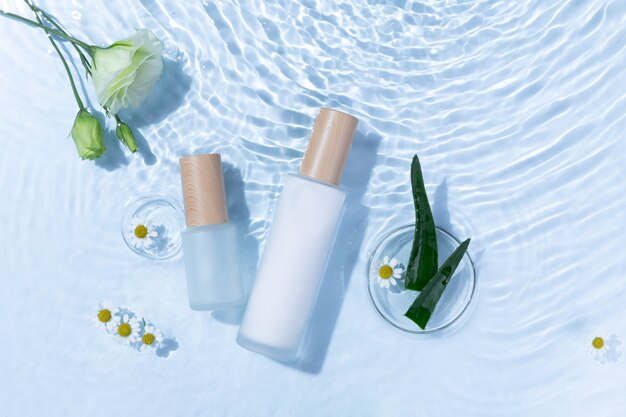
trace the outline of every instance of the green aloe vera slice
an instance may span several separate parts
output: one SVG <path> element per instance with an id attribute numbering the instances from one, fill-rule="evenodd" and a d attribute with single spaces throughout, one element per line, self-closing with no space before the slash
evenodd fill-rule
<path id="1" fill-rule="evenodd" d="M 405 314 L 405 316 L 415 322 L 420 328 L 424 330 L 436 306 L 454 273 L 466 252 L 471 239 L 466 239 L 448 258 L 419 295 Z"/>
<path id="2" fill-rule="evenodd" d="M 438 258 L 437 239 L 434 218 L 432 214 L 424 184 L 420 163 L 416 154 L 411 165 L 411 183 L 416 216 L 414 240 L 407 267 L 406 276 L 406 288 L 410 290 L 421 291 L 435 274 L 438 268 Z"/>

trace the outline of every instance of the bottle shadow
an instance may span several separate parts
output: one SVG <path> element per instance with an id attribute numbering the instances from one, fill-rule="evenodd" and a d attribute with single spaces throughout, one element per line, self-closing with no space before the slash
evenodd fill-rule
<path id="1" fill-rule="evenodd" d="M 371 133 L 367 134 L 357 131 L 346 165 L 342 181 L 346 191 L 346 205 L 327 266 L 325 275 L 320 288 L 317 300 L 298 360 L 290 363 L 283 364 L 307 373 L 318 374 L 322 369 L 348 286 L 360 252 L 370 208 L 361 203 L 368 186 L 371 175 L 377 159 L 377 151 L 382 139 L 379 135 Z"/>
<path id="2" fill-rule="evenodd" d="M 251 223 L 250 212 L 245 197 L 245 183 L 242 177 L 240 169 L 230 163 L 222 161 L 222 163 L 229 215 L 229 221 L 236 225 L 240 239 L 240 258 L 242 261 L 240 265 L 245 294 L 248 294 L 255 276 L 259 255 L 259 245 L 257 239 L 252 236 L 250 224 Z M 212 316 L 217 320 L 228 324 L 237 325 L 242 321 L 245 303 L 240 308 L 223 311 L 216 311 L 212 312 Z"/>

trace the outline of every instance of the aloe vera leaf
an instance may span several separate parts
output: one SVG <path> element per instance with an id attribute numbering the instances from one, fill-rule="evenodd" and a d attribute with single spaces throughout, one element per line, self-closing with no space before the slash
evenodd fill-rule
<path id="1" fill-rule="evenodd" d="M 424 330 L 436 306 L 454 273 L 466 252 L 470 242 L 469 238 L 462 243 L 457 248 L 448 258 L 419 295 L 404 315 L 415 322 L 420 328 Z"/>
<path id="2" fill-rule="evenodd" d="M 406 277 L 406 288 L 412 290 L 421 291 L 435 274 L 438 268 L 438 258 L 437 239 L 434 218 L 432 214 L 424 184 L 420 163 L 416 154 L 411 165 L 411 183 L 416 216 L 415 230 L 413 244 L 409 259 L 407 266 Z"/>

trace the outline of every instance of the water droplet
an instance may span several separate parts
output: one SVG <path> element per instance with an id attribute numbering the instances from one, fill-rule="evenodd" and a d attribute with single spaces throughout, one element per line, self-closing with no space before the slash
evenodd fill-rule
<path id="1" fill-rule="evenodd" d="M 183 52 L 175 42 L 171 40 L 165 40 L 164 43 L 164 56 L 169 59 L 177 61 L 181 60 L 184 54 Z"/>

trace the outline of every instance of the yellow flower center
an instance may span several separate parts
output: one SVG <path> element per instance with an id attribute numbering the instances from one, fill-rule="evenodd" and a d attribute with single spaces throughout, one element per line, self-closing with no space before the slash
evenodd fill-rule
<path id="1" fill-rule="evenodd" d="M 148 228 L 144 225 L 139 225 L 134 229 L 134 233 L 137 238 L 142 239 L 146 238 L 148 235 Z"/>
<path id="2" fill-rule="evenodd" d="M 384 279 L 388 279 L 392 277 L 393 273 L 393 270 L 391 266 L 387 265 L 382 265 L 379 270 L 379 274 L 380 278 Z"/>
<path id="3" fill-rule="evenodd" d="M 155 340 L 155 338 L 154 334 L 150 333 L 145 333 L 142 338 L 142 342 L 147 345 L 151 345 Z"/>
<path id="4" fill-rule="evenodd" d="M 103 309 L 99 311 L 97 316 L 99 321 L 103 323 L 106 323 L 110 321 L 112 316 L 110 311 L 107 309 Z"/>
<path id="5" fill-rule="evenodd" d="M 123 323 L 118 326 L 118 334 L 122 337 L 126 337 L 130 336 L 132 330 L 131 327 L 128 323 Z"/>
<path id="6" fill-rule="evenodd" d="M 602 349 L 604 346 L 604 339 L 601 337 L 595 337 L 592 342 L 592 346 L 596 349 Z"/>

